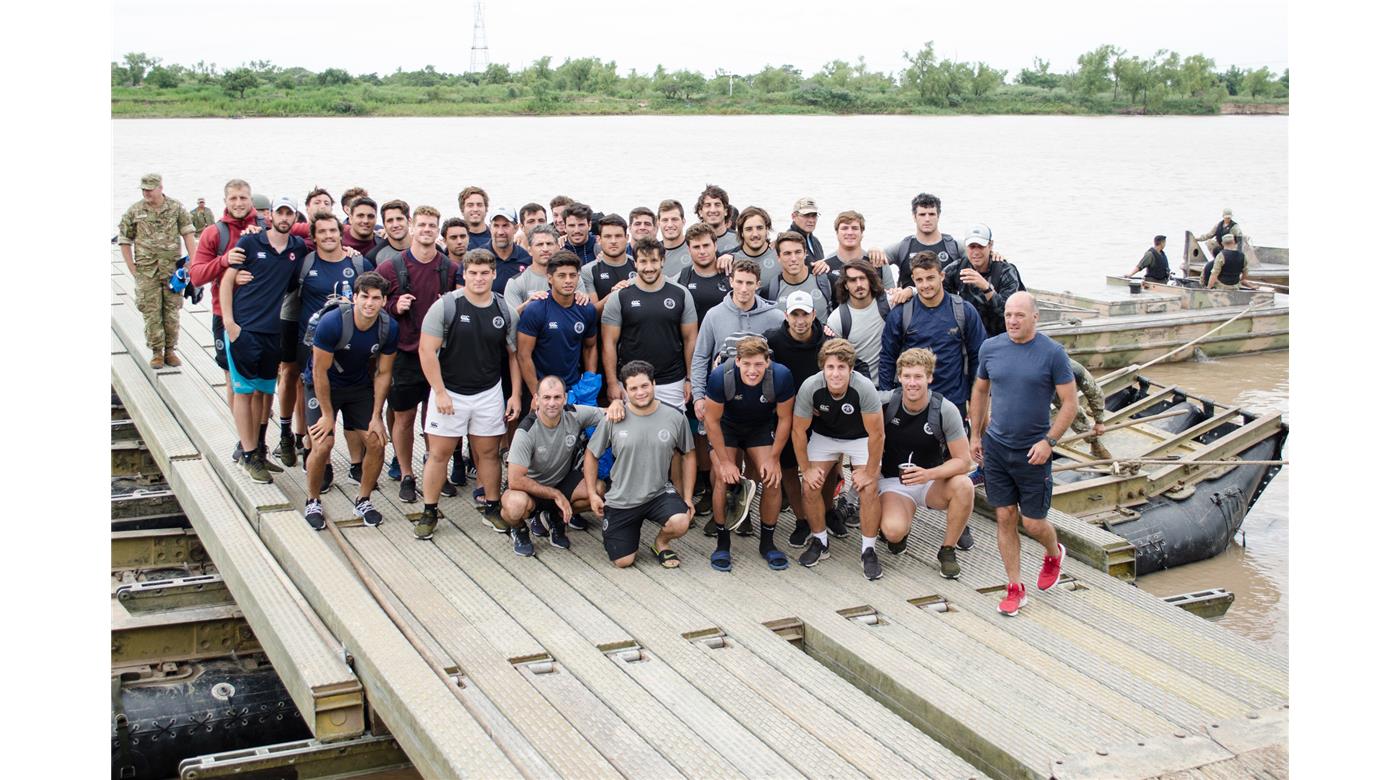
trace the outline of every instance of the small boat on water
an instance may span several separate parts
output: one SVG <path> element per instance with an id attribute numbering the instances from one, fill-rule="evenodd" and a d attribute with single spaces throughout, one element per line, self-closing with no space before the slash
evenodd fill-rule
<path id="1" fill-rule="evenodd" d="M 1038 329 L 1065 347 L 1070 357 L 1091 369 L 1114 369 L 1164 358 L 1168 361 L 1191 359 L 1197 352 L 1212 357 L 1285 349 L 1289 346 L 1289 309 L 1286 297 L 1268 290 L 1213 290 L 1141 281 L 1141 292 L 1134 292 L 1125 277 L 1109 277 L 1110 291 L 1097 297 L 1035 289 L 1040 317 Z"/>
<path id="2" fill-rule="evenodd" d="M 1266 284 L 1280 292 L 1287 293 L 1289 289 L 1289 272 L 1288 251 L 1287 247 L 1255 247 L 1246 237 L 1242 249 L 1246 258 L 1247 276 L 1250 281 Z M 1199 241 L 1195 239 L 1191 232 L 1186 231 L 1182 270 L 1183 275 L 1190 279 L 1199 279 L 1206 263 L 1212 258 Z"/>
<path id="3" fill-rule="evenodd" d="M 1246 515 L 1278 471 L 1288 427 L 1278 412 L 1256 413 L 1237 406 L 1225 406 L 1173 386 L 1161 385 L 1139 374 L 1136 366 L 1106 375 L 1100 379 L 1106 402 L 1108 430 L 1101 439 L 1114 456 L 1115 464 L 1095 460 L 1086 441 L 1067 436 L 1055 450 L 1053 506 L 1097 525 L 1133 544 L 1138 575 L 1209 558 L 1224 550 L 1238 531 Z"/>

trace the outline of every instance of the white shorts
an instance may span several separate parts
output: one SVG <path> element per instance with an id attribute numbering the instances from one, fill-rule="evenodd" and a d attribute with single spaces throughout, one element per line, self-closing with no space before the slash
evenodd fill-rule
<path id="1" fill-rule="evenodd" d="M 842 455 L 849 457 L 853 466 L 865 466 L 868 459 L 868 437 L 850 440 L 830 438 L 818 433 L 810 433 L 806 455 L 809 463 L 838 462 Z"/>
<path id="2" fill-rule="evenodd" d="M 877 487 L 879 495 L 883 496 L 887 493 L 893 493 L 907 498 L 912 501 L 916 508 L 921 507 L 932 508 L 928 503 L 928 494 L 936 483 L 932 481 L 914 485 L 906 485 L 897 477 L 882 477 L 879 481 Z"/>
<path id="3" fill-rule="evenodd" d="M 655 385 L 654 394 L 657 400 L 682 411 L 685 409 L 684 396 L 684 379 L 672 383 Z"/>
<path id="4" fill-rule="evenodd" d="M 437 412 L 435 391 L 430 390 L 427 405 L 427 412 L 424 428 L 425 433 L 441 437 L 482 436 L 497 436 L 506 434 L 505 413 L 505 403 L 500 382 L 491 388 L 471 395 L 463 395 L 447 391 L 453 406 L 453 414 L 449 416 Z"/>

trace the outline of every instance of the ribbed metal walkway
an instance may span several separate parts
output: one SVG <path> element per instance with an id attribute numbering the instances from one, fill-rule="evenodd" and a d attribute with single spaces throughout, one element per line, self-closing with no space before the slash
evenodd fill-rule
<path id="1" fill-rule="evenodd" d="M 906 556 L 882 556 L 886 577 L 871 584 L 860 575 L 857 540 L 835 540 L 831 559 L 816 568 L 770 572 L 756 554 L 756 539 L 735 538 L 734 572 L 723 575 L 707 567 L 711 541 L 694 532 L 676 546 L 685 563 L 664 571 L 649 560 L 622 572 L 609 564 L 596 531 L 572 533 L 572 552 L 537 544 L 537 558 L 520 559 L 461 497 L 441 503 L 447 517 L 431 543 L 414 540 L 407 516 L 422 504 L 402 505 L 386 476 L 374 501 L 386 518 L 381 528 L 365 528 L 352 518 L 343 436 L 333 460 L 339 480 L 323 502 L 357 558 L 430 649 L 425 660 L 376 603 L 328 532 L 314 533 L 301 518 L 304 473 L 291 468 L 271 485 L 254 485 L 228 459 L 236 441 L 204 308 L 182 313 L 181 369 L 149 370 L 131 279 L 119 260 L 112 265 L 112 378 L 118 391 L 314 734 L 323 741 L 355 737 L 370 723 L 364 703 L 387 725 L 424 777 L 489 776 L 1149 777 L 1207 767 L 1265 771 L 1286 762 L 1287 661 L 1079 561 L 1067 561 L 1065 582 L 1033 599 L 1014 620 L 995 613 L 1004 578 L 990 518 L 973 516 L 977 548 L 960 556 L 964 574 L 958 582 L 940 579 L 935 558 L 942 513 L 922 512 Z M 1023 569 L 1038 571 L 1037 546 L 1027 543 Z M 470 707 L 442 681 L 434 665 L 457 681 Z"/>

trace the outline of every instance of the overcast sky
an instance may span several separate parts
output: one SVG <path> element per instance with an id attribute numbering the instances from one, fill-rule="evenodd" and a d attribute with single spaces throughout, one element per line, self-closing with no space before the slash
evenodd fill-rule
<path id="1" fill-rule="evenodd" d="M 1160 49 L 1211 56 L 1218 66 L 1269 67 L 1278 73 L 1288 66 L 1286 3 L 1281 0 L 1183 0 L 1038 2 L 995 0 L 865 2 L 717 0 L 695 3 L 646 0 L 508 2 L 484 0 L 489 60 L 517 69 L 547 54 L 556 66 L 566 58 L 596 57 L 617 62 L 619 73 L 665 68 L 752 73 L 767 65 L 791 64 L 809 75 L 834 58 L 852 61 L 863 55 L 870 67 L 887 72 L 903 68 L 903 54 L 932 39 L 940 56 L 987 63 L 1009 71 L 1008 79 L 1040 55 L 1057 71 L 1072 69 L 1079 54 L 1107 42 L 1144 57 Z M 187 0 L 115 0 L 112 58 L 138 50 L 172 63 L 213 62 L 224 68 L 259 59 L 317 71 L 336 66 L 357 73 L 415 70 L 431 63 L 440 72 L 460 73 L 468 69 L 473 28 L 473 0 L 389 2 L 385 0 L 343 0 L 333 3 L 244 1 L 236 3 L 191 3 Z M 241 32 L 231 25 L 234 16 L 245 21 Z"/>

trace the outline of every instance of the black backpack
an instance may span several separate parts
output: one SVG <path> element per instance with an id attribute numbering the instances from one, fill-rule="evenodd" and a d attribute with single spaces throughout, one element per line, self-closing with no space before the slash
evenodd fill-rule
<path id="1" fill-rule="evenodd" d="M 391 261 L 396 274 L 396 278 L 398 294 L 413 294 L 408 269 L 403 252 L 396 252 Z M 439 264 L 439 274 L 440 288 L 439 295 L 445 295 L 454 289 L 451 271 L 451 261 L 444 261 L 439 253 L 438 258 Z"/>
<path id="2" fill-rule="evenodd" d="M 956 328 L 963 361 L 963 369 L 964 375 L 969 371 L 970 360 L 965 338 L 965 331 L 966 315 L 963 298 L 954 293 L 944 293 L 951 300 Z M 907 337 L 913 316 L 913 309 L 915 302 L 919 300 L 917 295 L 901 305 L 901 309 L 903 333 Z"/>
<path id="3" fill-rule="evenodd" d="M 737 392 L 738 379 L 737 374 L 737 366 L 734 359 L 730 358 L 722 364 L 724 370 L 723 377 L 723 386 L 725 402 L 727 403 L 733 400 Z M 765 398 L 776 401 L 776 393 L 773 367 L 771 363 L 766 370 L 762 380 L 761 391 Z"/>
<path id="4" fill-rule="evenodd" d="M 850 303 L 843 303 L 836 310 L 831 318 L 835 326 L 834 329 L 841 338 L 848 338 L 852 327 L 852 317 Z M 875 299 L 881 319 L 887 318 L 890 308 L 887 296 L 881 295 Z M 907 319 L 904 326 L 908 327 Z"/>
<path id="5" fill-rule="evenodd" d="M 341 333 L 332 352 L 333 354 L 346 348 L 352 339 L 354 328 L 353 304 L 341 301 L 333 301 L 327 303 L 309 319 L 302 343 L 311 348 L 314 343 L 314 333 L 322 317 L 330 311 L 339 309 L 342 325 Z M 390 319 L 386 311 L 380 310 L 378 318 L 378 354 L 382 354 L 389 344 L 390 336 Z M 342 370 L 339 363 L 332 361 L 337 370 Z"/>
<path id="6" fill-rule="evenodd" d="M 941 426 L 941 407 L 944 399 L 941 394 L 930 389 L 929 393 L 930 397 L 929 403 L 925 411 L 925 424 L 935 438 L 939 445 L 939 464 L 946 460 L 947 446 L 947 441 Z M 902 401 L 902 388 L 896 387 L 892 392 L 884 407 L 884 418 L 886 427 L 890 426 L 891 422 L 901 409 Z"/>
<path id="7" fill-rule="evenodd" d="M 300 305 L 300 287 L 304 284 L 319 254 L 313 251 L 304 257 L 297 278 L 297 290 L 290 291 L 284 295 L 281 317 L 282 321 L 296 321 Z M 357 275 L 373 270 L 368 261 L 362 256 L 350 255 L 345 259 L 352 263 Z"/>

